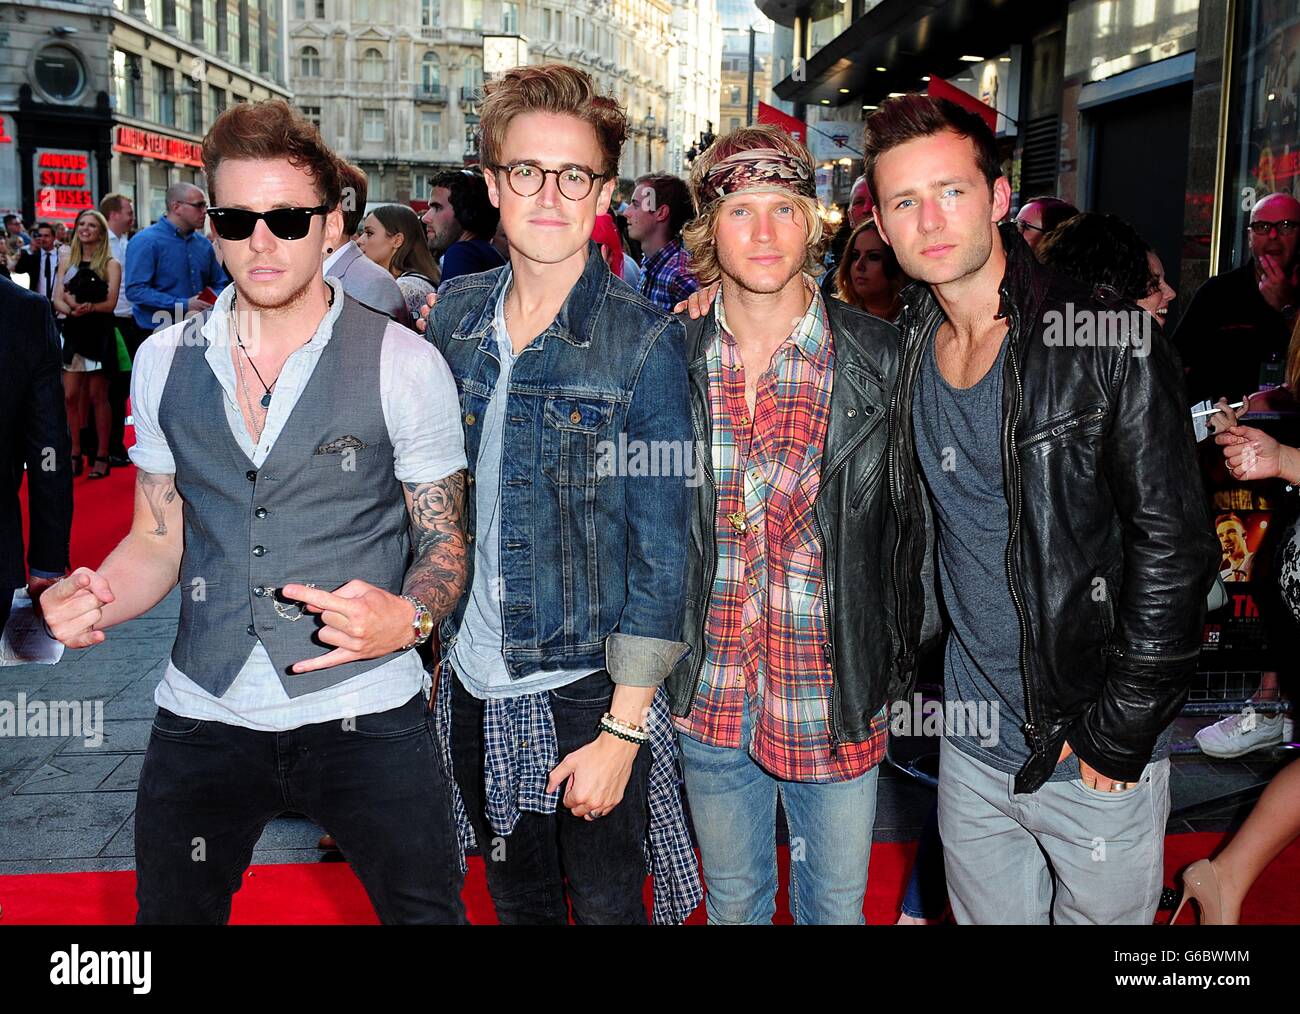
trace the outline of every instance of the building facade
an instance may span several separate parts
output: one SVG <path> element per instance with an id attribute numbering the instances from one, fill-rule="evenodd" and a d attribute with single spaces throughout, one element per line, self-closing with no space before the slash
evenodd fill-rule
<path id="1" fill-rule="evenodd" d="M 484 79 L 484 38 L 495 36 L 522 36 L 530 63 L 559 62 L 588 71 L 601 89 L 617 97 L 627 110 L 631 129 L 620 170 L 623 179 L 674 166 L 668 135 L 677 122 L 686 126 L 711 111 L 705 76 L 710 66 L 710 4 L 689 4 L 682 0 L 518 0 L 290 0 L 288 78 L 300 109 L 318 123 L 327 142 L 368 173 L 371 201 L 420 201 L 428 197 L 430 179 L 440 170 L 477 162 L 476 126 Z M 695 41 L 689 48 L 679 42 L 684 35 Z"/>
<path id="2" fill-rule="evenodd" d="M 198 145 L 211 122 L 231 102 L 290 96 L 284 85 L 284 44 L 280 34 L 280 0 L 118 0 L 113 4 L 3 0 L 0 9 L 0 207 L 19 211 L 28 223 L 37 219 L 71 222 L 84 207 L 93 207 L 109 191 L 123 192 L 135 201 L 139 225 L 146 225 L 163 215 L 165 188 L 177 181 L 203 182 Z"/>

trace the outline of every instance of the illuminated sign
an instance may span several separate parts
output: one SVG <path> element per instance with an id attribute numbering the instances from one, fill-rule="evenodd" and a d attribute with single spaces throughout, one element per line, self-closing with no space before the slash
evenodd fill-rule
<path id="1" fill-rule="evenodd" d="M 118 152 L 157 159 L 183 165 L 202 167 L 201 144 L 131 127 L 118 125 L 113 149 Z"/>
<path id="2" fill-rule="evenodd" d="M 95 207 L 95 164 L 93 154 L 85 150 L 37 149 L 34 155 L 34 181 L 36 188 L 35 202 L 37 218 L 72 222 L 82 210 Z"/>

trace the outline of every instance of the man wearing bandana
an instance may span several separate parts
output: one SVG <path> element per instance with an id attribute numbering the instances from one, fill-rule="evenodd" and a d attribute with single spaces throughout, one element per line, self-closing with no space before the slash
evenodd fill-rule
<path id="1" fill-rule="evenodd" d="M 897 334 L 889 324 L 820 294 L 812 274 L 820 269 L 823 241 L 808 150 L 773 127 L 734 130 L 697 160 L 690 183 L 700 215 L 683 234 L 701 285 L 720 283 L 708 312 L 686 324 L 693 425 L 707 480 L 697 487 L 688 561 L 685 640 L 692 649 L 668 677 L 689 803 L 702 856 L 710 923 L 767 923 L 775 912 L 777 877 L 775 821 L 779 798 L 789 827 L 791 870 L 790 908 L 797 924 L 862 923 L 878 774 L 886 743 L 894 600 L 887 581 L 893 524 L 884 470 L 888 398 L 895 379 Z"/>

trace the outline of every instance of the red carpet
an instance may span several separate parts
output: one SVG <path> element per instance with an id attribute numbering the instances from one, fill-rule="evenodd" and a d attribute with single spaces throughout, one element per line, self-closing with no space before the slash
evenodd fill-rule
<path id="1" fill-rule="evenodd" d="M 80 566 L 97 567 L 130 529 L 134 501 L 135 467 L 113 468 L 107 479 L 88 480 L 85 472 L 73 479 L 74 509 L 70 549 L 71 564 L 73 568 Z M 28 501 L 25 477 L 20 492 L 24 539 L 28 530 Z M 133 427 L 125 429 L 125 443 L 129 448 L 134 442 Z"/>
<path id="2" fill-rule="evenodd" d="M 232 924 L 371 924 L 377 921 L 366 895 L 347 864 L 331 863 L 254 866 L 247 872 L 233 903 Z M 133 871 L 101 873 L 36 874 L 0 877 L 0 925 L 29 924 L 126 924 L 135 918 Z M 1294 843 L 1263 874 L 1246 902 L 1242 922 L 1254 924 L 1286 924 L 1300 922 L 1300 843 Z M 864 909 L 869 924 L 894 923 L 914 849 L 913 843 L 879 843 L 873 847 L 868 895 Z M 1218 834 L 1185 834 L 1166 838 L 1166 880 L 1173 883 L 1174 873 L 1192 861 L 1210 854 L 1225 837 Z M 496 922 L 486 890 L 482 861 L 472 857 L 464 893 L 468 917 L 476 925 Z M 784 902 L 789 864 L 783 848 L 781 862 L 782 899 L 776 922 L 790 922 Z M 703 905 L 690 920 L 693 925 L 705 922 Z M 1194 921 L 1185 911 L 1179 925 Z M 650 904 L 649 881 L 645 901 Z"/>

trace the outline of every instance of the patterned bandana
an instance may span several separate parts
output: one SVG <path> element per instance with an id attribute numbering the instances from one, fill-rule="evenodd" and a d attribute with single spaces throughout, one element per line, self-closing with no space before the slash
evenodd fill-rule
<path id="1" fill-rule="evenodd" d="M 760 148 L 738 152 L 721 160 L 706 172 L 701 183 L 701 209 L 734 194 L 760 192 L 787 191 L 816 200 L 816 191 L 812 168 L 806 159 L 771 148 Z"/>

